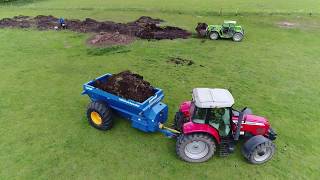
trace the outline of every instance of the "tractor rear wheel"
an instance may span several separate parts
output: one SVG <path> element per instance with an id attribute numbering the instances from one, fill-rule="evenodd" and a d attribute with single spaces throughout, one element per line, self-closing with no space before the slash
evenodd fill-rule
<path id="1" fill-rule="evenodd" d="M 219 36 L 218 32 L 214 31 L 212 32 L 210 32 L 209 37 L 211 40 L 216 40 L 220 37 Z"/>
<path id="2" fill-rule="evenodd" d="M 204 162 L 210 159 L 214 154 L 216 148 L 215 143 L 215 142 L 209 135 L 201 133 L 194 133 L 196 134 L 183 135 L 183 134 L 178 137 L 176 144 L 176 152 L 179 157 L 183 160 L 189 162 Z"/>
<path id="3" fill-rule="evenodd" d="M 87 110 L 87 118 L 90 125 L 97 129 L 102 130 L 107 130 L 111 128 L 112 127 L 112 123 L 111 112 L 110 108 L 102 102 L 96 101 L 89 103 Z"/>
<path id="4" fill-rule="evenodd" d="M 235 33 L 232 38 L 234 42 L 235 41 L 236 42 L 240 42 L 243 38 L 243 34 L 241 33 Z"/>
<path id="5" fill-rule="evenodd" d="M 275 146 L 271 140 L 264 137 L 265 136 L 260 135 L 250 138 L 244 145 L 242 151 L 243 154 L 247 159 L 250 163 L 255 164 L 262 164 L 266 162 L 272 158 L 275 152 Z"/>

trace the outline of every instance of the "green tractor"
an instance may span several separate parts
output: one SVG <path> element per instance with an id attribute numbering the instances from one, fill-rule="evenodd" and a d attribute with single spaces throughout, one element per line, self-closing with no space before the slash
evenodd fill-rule
<path id="1" fill-rule="evenodd" d="M 244 31 L 242 27 L 236 24 L 236 21 L 223 21 L 225 22 L 221 25 L 208 25 L 205 23 L 198 23 L 196 30 L 198 34 L 198 36 L 203 37 L 208 37 L 212 40 L 216 40 L 220 38 L 228 39 L 232 38 L 234 42 L 240 42 L 244 37 Z"/>

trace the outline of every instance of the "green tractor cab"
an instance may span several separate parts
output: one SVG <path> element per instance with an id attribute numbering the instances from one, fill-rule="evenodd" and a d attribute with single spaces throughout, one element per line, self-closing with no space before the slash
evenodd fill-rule
<path id="1" fill-rule="evenodd" d="M 199 36 L 202 37 L 208 37 L 212 40 L 216 40 L 220 38 L 228 39 L 232 38 L 232 40 L 236 42 L 240 42 L 244 37 L 244 31 L 242 27 L 236 24 L 236 21 L 231 21 L 227 20 L 229 21 L 223 21 L 225 22 L 221 25 L 208 25 L 205 23 L 198 23 L 198 25 L 196 28 L 196 30 Z"/>

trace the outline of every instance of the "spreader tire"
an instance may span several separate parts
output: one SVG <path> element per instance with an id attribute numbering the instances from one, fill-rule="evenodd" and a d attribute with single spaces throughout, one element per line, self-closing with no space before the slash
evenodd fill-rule
<path id="1" fill-rule="evenodd" d="M 244 156 L 250 163 L 255 164 L 262 164 L 270 160 L 273 156 L 275 152 L 275 146 L 272 142 L 272 141 L 268 139 L 261 135 L 259 135 L 251 138 L 245 143 L 242 149 L 242 152 Z"/>
<path id="2" fill-rule="evenodd" d="M 111 128 L 112 126 L 111 110 L 110 109 L 107 105 L 102 102 L 96 101 L 89 103 L 87 110 L 87 118 L 90 125 L 97 129 L 102 130 L 107 130 Z"/>
<path id="3" fill-rule="evenodd" d="M 241 33 L 235 33 L 232 38 L 234 42 L 235 41 L 236 42 L 240 42 L 243 38 L 243 34 Z"/>
<path id="4" fill-rule="evenodd" d="M 173 128 L 181 132 L 182 130 L 183 125 L 187 120 L 188 119 L 184 118 L 184 116 L 182 112 L 180 111 L 178 112 L 176 112 L 174 119 L 174 123 Z"/>
<path id="5" fill-rule="evenodd" d="M 218 32 L 214 31 L 212 32 L 210 32 L 209 37 L 211 40 L 216 40 L 220 37 L 219 36 Z"/>
<path id="6" fill-rule="evenodd" d="M 177 138 L 176 147 L 176 152 L 179 157 L 183 160 L 185 161 L 194 163 L 199 162 L 204 162 L 210 159 L 214 154 L 216 148 L 215 143 L 215 142 L 209 135 L 202 133 L 194 133 L 196 134 L 181 135 Z"/>

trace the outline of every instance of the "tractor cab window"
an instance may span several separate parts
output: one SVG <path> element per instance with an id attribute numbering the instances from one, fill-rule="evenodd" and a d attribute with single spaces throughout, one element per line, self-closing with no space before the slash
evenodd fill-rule
<path id="1" fill-rule="evenodd" d="M 192 122 L 204 124 L 206 121 L 207 109 L 203 108 L 199 108 L 194 106 L 194 111 L 192 120 L 194 121 Z"/>
<path id="2" fill-rule="evenodd" d="M 208 124 L 217 130 L 221 136 L 226 136 L 229 134 L 231 127 L 230 123 L 231 121 L 231 108 L 199 108 L 194 105 L 191 108 L 193 113 L 192 120 L 195 123 L 204 124 Z"/>
<path id="3" fill-rule="evenodd" d="M 222 136 L 226 136 L 229 134 L 230 130 L 230 121 L 231 117 L 230 112 L 230 108 L 213 108 L 208 111 L 207 120 L 209 124 L 218 130 L 220 135 Z"/>
<path id="4" fill-rule="evenodd" d="M 227 23 L 229 24 L 223 24 L 222 27 L 222 32 L 225 34 L 232 33 L 233 32 L 235 28 L 235 24 L 231 23 Z"/>
<path id="5" fill-rule="evenodd" d="M 222 27 L 224 28 L 228 28 L 229 26 L 229 24 L 223 24 Z"/>
<path id="6" fill-rule="evenodd" d="M 223 33 L 227 33 L 228 32 L 230 28 L 230 24 L 224 24 L 223 23 L 222 28 Z"/>

